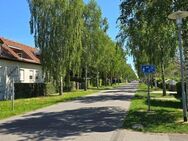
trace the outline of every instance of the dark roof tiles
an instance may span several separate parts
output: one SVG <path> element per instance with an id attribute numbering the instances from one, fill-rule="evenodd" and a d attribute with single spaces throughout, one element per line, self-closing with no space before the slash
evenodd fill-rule
<path id="1" fill-rule="evenodd" d="M 6 56 L 1 56 L 1 58 L 12 59 L 25 62 L 32 63 L 40 64 L 40 59 L 35 55 L 35 51 L 37 51 L 37 49 L 17 42 L 13 41 L 0 37 L 0 39 L 3 43 L 2 48 L 3 49 L 9 54 L 11 55 L 11 57 L 9 56 L 10 57 Z M 15 52 L 11 47 L 19 48 L 21 50 L 30 58 L 32 59 L 28 59 L 20 58 L 16 52 L 15 54 Z"/>

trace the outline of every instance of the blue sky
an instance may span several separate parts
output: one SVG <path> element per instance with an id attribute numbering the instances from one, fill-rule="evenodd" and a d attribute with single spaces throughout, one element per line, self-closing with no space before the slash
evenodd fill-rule
<path id="1" fill-rule="evenodd" d="M 30 46 L 34 46 L 34 42 L 33 35 L 30 34 L 30 29 L 29 24 L 30 14 L 27 2 L 27 0 L 0 0 L 0 5 L 1 9 L 0 16 L 0 36 L 3 37 L 26 44 Z M 119 9 L 120 0 L 97 0 L 97 2 L 101 8 L 103 15 L 103 17 L 107 17 L 109 22 L 109 29 L 108 33 L 110 37 L 114 40 L 118 32 L 118 30 L 116 22 L 120 12 Z M 131 57 L 128 57 L 128 63 L 133 65 Z M 90 0 L 85 0 L 83 1 L 87 2 Z"/>

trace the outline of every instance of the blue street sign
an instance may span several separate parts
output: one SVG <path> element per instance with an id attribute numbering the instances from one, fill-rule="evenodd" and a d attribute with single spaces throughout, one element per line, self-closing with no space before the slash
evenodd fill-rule
<path id="1" fill-rule="evenodd" d="M 141 68 L 143 73 L 155 73 L 156 69 L 157 68 L 153 65 L 142 65 L 142 67 Z"/>

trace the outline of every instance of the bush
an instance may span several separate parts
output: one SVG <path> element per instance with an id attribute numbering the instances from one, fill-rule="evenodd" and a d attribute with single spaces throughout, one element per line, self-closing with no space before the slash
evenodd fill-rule
<path id="1" fill-rule="evenodd" d="M 46 83 L 45 86 L 45 95 L 49 95 L 52 94 L 57 93 L 57 91 L 54 85 L 52 84 L 54 83 Z"/>
<path id="2" fill-rule="evenodd" d="M 77 89 L 84 89 L 85 85 L 85 82 L 84 81 L 82 82 L 70 81 L 70 83 L 68 86 L 65 82 L 64 84 L 65 84 L 63 88 L 64 93 L 65 92 L 68 92 L 73 91 Z"/>

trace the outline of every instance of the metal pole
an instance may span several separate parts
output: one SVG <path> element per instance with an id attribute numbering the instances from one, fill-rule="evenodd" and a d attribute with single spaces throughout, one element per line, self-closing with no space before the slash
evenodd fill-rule
<path id="1" fill-rule="evenodd" d="M 181 38 L 181 27 L 179 24 L 178 28 L 178 32 L 179 44 L 180 57 L 181 67 L 181 80 L 182 94 L 182 98 L 183 110 L 183 114 L 184 122 L 188 121 L 187 120 L 187 114 L 186 99 L 185 95 L 184 80 L 184 72 L 183 57 L 182 47 Z"/>
<path id="2" fill-rule="evenodd" d="M 148 111 L 150 111 L 150 75 L 148 73 L 148 93 L 147 97 L 148 107 Z"/>
<path id="3" fill-rule="evenodd" d="M 12 95 L 12 109 L 14 112 L 14 102 L 15 92 L 14 83 L 14 79 L 13 77 L 12 84 L 13 82 Z"/>
<path id="4" fill-rule="evenodd" d="M 87 67 L 87 63 L 85 66 L 85 88 L 84 88 L 86 92 L 87 90 L 87 86 L 88 88 L 87 83 L 87 72 L 88 74 L 87 70 L 88 68 Z"/>

